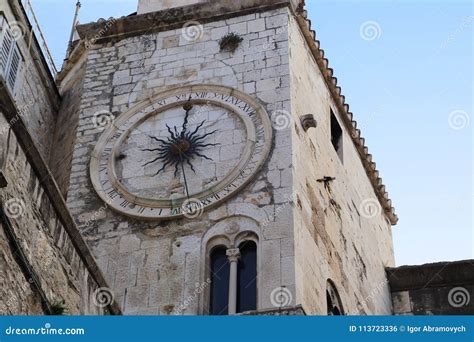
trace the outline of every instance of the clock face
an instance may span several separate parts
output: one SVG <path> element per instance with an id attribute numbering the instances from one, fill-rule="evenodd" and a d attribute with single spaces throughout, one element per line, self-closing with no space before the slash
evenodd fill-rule
<path id="1" fill-rule="evenodd" d="M 91 158 L 90 172 L 93 185 L 99 196 L 113 209 L 134 218 L 154 220 L 178 218 L 184 216 L 192 218 L 198 216 L 206 209 L 219 204 L 243 188 L 258 171 L 265 161 L 269 153 L 272 139 L 272 128 L 268 114 L 261 105 L 249 96 L 234 89 L 209 85 L 197 85 L 169 90 L 143 103 L 120 115 L 104 132 L 100 138 Z"/>

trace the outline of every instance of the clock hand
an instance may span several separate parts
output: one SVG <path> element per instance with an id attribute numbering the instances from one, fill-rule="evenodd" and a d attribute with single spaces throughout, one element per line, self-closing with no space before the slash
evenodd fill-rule
<path id="1" fill-rule="evenodd" d="M 182 106 L 186 112 L 183 124 L 180 133 L 174 125 L 174 130 L 166 123 L 166 127 L 170 135 L 166 140 L 146 135 L 160 144 L 159 148 L 143 149 L 141 151 L 158 152 L 154 159 L 146 163 L 144 166 L 154 163 L 159 160 L 163 162 L 163 166 L 158 171 L 155 176 L 164 171 L 168 165 L 175 166 L 174 176 L 176 177 L 181 163 L 186 190 L 186 195 L 189 201 L 189 193 L 186 176 L 184 169 L 184 161 L 188 164 L 193 172 L 196 172 L 191 162 L 192 159 L 197 156 L 209 160 L 213 160 L 202 153 L 205 147 L 216 146 L 220 143 L 205 143 L 203 140 L 217 132 L 217 129 L 204 134 L 199 134 L 198 132 L 204 124 L 205 120 L 200 123 L 192 132 L 187 132 L 189 115 L 190 112 L 193 107 L 190 99 Z"/>
<path id="2" fill-rule="evenodd" d="M 186 112 L 180 135 L 181 138 L 183 138 L 185 134 L 187 129 L 188 121 L 189 114 L 193 106 L 189 98 L 188 102 L 183 105 L 183 108 Z"/>
<path id="3" fill-rule="evenodd" d="M 181 168 L 183 173 L 183 177 L 185 185 L 186 195 L 189 202 L 190 199 L 188 187 L 187 180 L 184 168 L 184 162 L 183 164 L 182 154 L 180 150 L 180 158 Z"/>

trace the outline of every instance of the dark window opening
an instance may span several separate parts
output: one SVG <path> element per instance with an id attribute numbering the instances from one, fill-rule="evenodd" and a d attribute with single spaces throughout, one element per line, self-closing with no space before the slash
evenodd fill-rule
<path id="1" fill-rule="evenodd" d="M 226 254 L 226 247 L 220 246 L 213 249 L 211 253 L 210 262 L 211 275 L 210 276 L 211 280 L 210 299 L 210 315 L 228 315 L 229 286 L 229 263 Z"/>
<path id="2" fill-rule="evenodd" d="M 328 279 L 327 284 L 326 294 L 327 304 L 327 315 L 332 316 L 344 315 L 344 313 L 341 300 L 336 288 L 334 284 L 331 280 Z"/>
<path id="3" fill-rule="evenodd" d="M 329 292 L 330 291 L 326 291 L 327 299 L 327 309 L 328 307 L 327 313 L 329 316 L 336 315 L 341 315 L 339 308 L 333 303 L 331 296 Z"/>
<path id="4" fill-rule="evenodd" d="M 338 155 L 341 161 L 343 160 L 343 140 L 342 129 L 332 110 L 331 111 L 331 140 L 332 144 Z"/>
<path id="5" fill-rule="evenodd" d="M 238 263 L 237 306 L 237 313 L 253 310 L 256 310 L 257 306 L 257 247 L 254 241 L 246 241 L 241 243 L 239 247 L 241 256 Z"/>

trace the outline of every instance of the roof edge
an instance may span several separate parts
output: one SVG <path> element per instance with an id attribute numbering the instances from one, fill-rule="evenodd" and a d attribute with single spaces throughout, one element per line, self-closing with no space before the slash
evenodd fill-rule
<path id="1" fill-rule="evenodd" d="M 296 13 L 296 19 L 320 70 L 325 79 L 326 83 L 331 94 L 336 103 L 338 109 L 343 116 L 344 124 L 349 131 L 353 142 L 355 145 L 360 157 L 365 170 L 377 197 L 387 217 L 392 225 L 396 225 L 398 221 L 398 217 L 380 176 L 373 158 L 365 144 L 365 140 L 361 135 L 361 131 L 357 127 L 357 123 L 353 118 L 353 113 L 349 111 L 349 106 L 345 101 L 345 97 L 342 93 L 342 89 L 338 84 L 337 78 L 333 76 L 333 69 L 329 68 L 329 63 L 328 59 L 324 57 L 324 51 L 320 47 L 320 42 L 316 37 L 316 33 L 311 27 L 311 21 L 308 17 L 308 13 L 304 8 L 304 1 L 301 1 Z"/>

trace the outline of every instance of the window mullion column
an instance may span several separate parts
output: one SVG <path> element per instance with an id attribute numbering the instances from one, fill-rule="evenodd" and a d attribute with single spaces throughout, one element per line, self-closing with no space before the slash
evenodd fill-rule
<path id="1" fill-rule="evenodd" d="M 240 256 L 240 252 L 238 248 L 234 248 L 230 249 L 227 249 L 226 254 L 228 258 L 230 264 L 229 287 L 229 297 L 228 310 L 228 314 L 231 315 L 235 314 L 237 310 L 237 286 L 238 274 L 237 276 L 238 270 L 238 260 Z"/>

